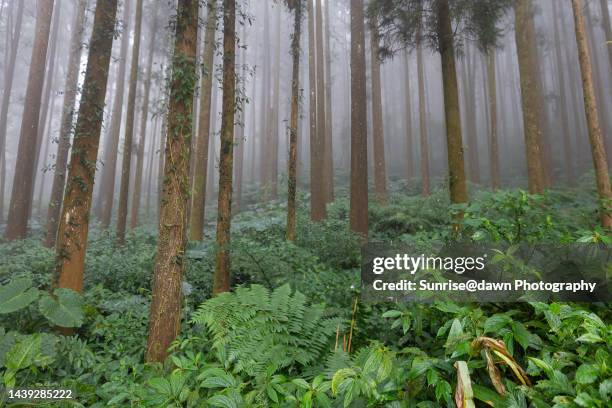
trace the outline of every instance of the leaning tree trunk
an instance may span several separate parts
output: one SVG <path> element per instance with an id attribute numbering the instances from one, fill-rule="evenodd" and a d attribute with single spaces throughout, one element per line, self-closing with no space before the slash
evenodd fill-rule
<path id="1" fill-rule="evenodd" d="M 167 350 L 180 331 L 182 295 L 181 291 L 182 279 L 186 263 L 185 254 L 187 238 L 189 195 L 189 167 L 191 152 L 193 97 L 198 77 L 196 66 L 197 33 L 198 21 L 198 0 L 179 0 L 176 21 L 176 30 L 171 79 L 168 120 L 168 130 L 165 153 L 163 192 L 160 209 L 159 234 L 155 264 L 146 358 L 146 362 L 163 362 L 167 356 Z"/>
<path id="2" fill-rule="evenodd" d="M 6 180 L 6 137 L 8 117 L 8 112 L 12 90 L 17 52 L 21 34 L 21 27 L 23 18 L 24 4 L 24 0 L 20 0 L 17 5 L 17 13 L 15 19 L 13 32 L 7 31 L 7 45 L 5 62 L 6 66 L 4 73 L 4 83 L 2 100 L 2 104 L 0 108 L 0 224 L 4 219 L 5 186 Z"/>
<path id="3" fill-rule="evenodd" d="M 584 18 L 582 14 L 583 1 L 579 0 L 572 0 L 572 6 L 574 18 L 576 39 L 578 49 L 580 66 L 582 77 L 585 111 L 587 120 L 588 130 L 594 164 L 597 188 L 601 204 L 601 223 L 604 228 L 612 228 L 612 193 L 603 137 L 599 121 L 597 102 L 595 95 L 589 51 L 585 30 Z"/>
<path id="4" fill-rule="evenodd" d="M 220 141 L 219 186 L 217 229 L 216 234 L 217 251 L 216 256 L 216 266 L 213 285 L 213 294 L 230 291 L 230 240 L 231 218 L 232 188 L 233 150 L 236 84 L 235 65 L 236 32 L 235 28 L 236 18 L 236 0 L 224 0 L 223 17 L 223 30 L 224 34 L 223 43 L 224 50 L 223 75 L 222 117 Z"/>
<path id="5" fill-rule="evenodd" d="M 102 227 L 106 229 L 110 226 L 114 201 L 115 180 L 117 160 L 123 109 L 125 81 L 127 66 L 127 56 L 129 44 L 131 5 L 133 0 L 124 0 L 123 5 L 124 9 L 123 14 L 122 37 L 117 75 L 117 81 L 115 85 L 115 93 L 108 134 L 104 144 L 104 148 L 103 165 L 99 191 L 99 216 L 101 221 Z"/>
<path id="6" fill-rule="evenodd" d="M 64 197 L 56 245 L 57 263 L 53 285 L 81 292 L 83 287 L 83 277 L 88 228 L 98 150 L 112 45 L 115 32 L 115 20 L 118 0 L 97 0 L 93 29 L 89 49 L 89 54 L 76 126 L 67 180 L 67 186 Z"/>
<path id="7" fill-rule="evenodd" d="M 350 213 L 349 217 L 351 230 L 361 235 L 362 239 L 367 239 L 368 231 L 368 178 L 367 129 L 365 45 L 364 8 L 362 0 L 350 0 L 351 54 L 351 152 Z"/>
<path id="8" fill-rule="evenodd" d="M 544 187 L 544 170 L 542 162 L 541 147 L 540 100 L 538 89 L 538 75 L 535 64 L 537 59 L 534 54 L 535 30 L 532 14 L 532 0 L 517 0 L 515 7 L 515 29 L 520 79 L 521 96 L 528 172 L 529 192 L 533 194 L 543 193 Z"/>
<path id="9" fill-rule="evenodd" d="M 136 9 L 134 37 L 134 41 L 132 49 L 127 110 L 126 118 L 124 144 L 120 188 L 119 196 L 116 240 L 118 245 L 124 245 L 127 220 L 130 178 L 132 150 L 135 116 L 135 108 L 138 79 L 138 72 L 140 52 L 143 0 L 137 0 Z"/>
<path id="10" fill-rule="evenodd" d="M 490 48 L 487 53 L 487 77 L 489 86 L 488 87 L 489 91 L 488 96 L 489 100 L 490 120 L 489 139 L 490 137 L 489 150 L 491 181 L 491 187 L 496 190 L 500 185 L 500 174 L 498 136 L 497 105 L 496 63 L 495 65 L 496 52 L 494 48 Z"/>
<path id="11" fill-rule="evenodd" d="M 371 40 L 371 84 L 372 106 L 373 136 L 374 172 L 376 197 L 379 202 L 386 202 L 387 198 L 387 184 L 384 135 L 383 116 L 380 69 L 379 40 L 379 35 L 376 20 L 372 19 L 370 23 Z"/>
<path id="12" fill-rule="evenodd" d="M 420 170 L 422 182 L 422 194 L 425 198 L 430 195 L 430 176 L 429 153 L 429 142 L 426 105 L 427 106 L 425 87 L 425 80 L 423 54 L 421 40 L 420 38 L 417 47 L 417 68 L 418 84 L 419 106 L 419 121 L 420 143 Z"/>
<path id="13" fill-rule="evenodd" d="M 27 88 L 25 98 L 15 171 L 7 225 L 5 234 L 6 240 L 12 240 L 25 238 L 27 234 L 28 218 L 31 205 L 36 160 L 35 155 L 37 151 L 37 141 L 42 92 L 44 83 L 49 36 L 53 11 L 54 0 L 37 1 L 35 33 L 29 71 Z"/>
<path id="14" fill-rule="evenodd" d="M 195 154 L 196 158 L 190 218 L 190 239 L 196 241 L 202 241 L 205 218 L 205 206 L 208 164 L 211 114 L 211 100 L 214 71 L 215 33 L 216 29 L 216 0 L 208 2 L 208 12 L 204 42 L 202 84 L 199 111 L 198 132 L 196 138 Z"/>
<path id="15" fill-rule="evenodd" d="M 288 169 L 288 193 L 286 239 L 289 241 L 295 241 L 296 237 L 296 201 L 297 179 L 297 162 L 299 106 L 299 98 L 300 86 L 299 82 L 300 64 L 300 46 L 301 30 L 302 6 L 301 2 L 297 2 L 295 9 L 294 31 L 292 39 L 291 52 L 293 61 L 292 68 L 291 99 L 291 112 L 289 130 L 289 146 Z"/>
<path id="16" fill-rule="evenodd" d="M 146 78 L 144 84 L 144 93 L 142 102 L 142 106 L 140 122 L 140 136 L 137 153 L 136 174 L 135 174 L 133 198 L 132 199 L 130 215 L 130 228 L 133 229 L 138 225 L 138 213 L 141 202 L 141 196 L 143 180 L 143 171 L 145 156 L 145 149 L 149 108 L 150 92 L 152 77 L 152 72 L 155 49 L 155 42 L 158 26 L 157 21 L 157 9 L 154 10 L 153 17 L 153 25 L 151 29 L 147 63 L 146 68 Z"/>
<path id="17" fill-rule="evenodd" d="M 75 105 L 78 89 L 83 33 L 87 0 L 79 0 L 77 6 L 72 27 L 72 32 L 70 42 L 70 52 L 64 89 L 64 96 L 59 137 L 57 153 L 48 211 L 47 218 L 47 229 L 44 244 L 50 248 L 55 246 L 57 236 L 58 220 L 61 209 L 63 194 L 65 185 L 67 166 Z"/>
<path id="18" fill-rule="evenodd" d="M 442 62 L 442 68 L 444 103 L 446 127 L 450 198 L 452 203 L 462 203 L 468 200 L 464 163 L 461 128 L 459 98 L 455 60 L 454 41 L 448 0 L 439 0 L 437 9 L 438 39 Z"/>

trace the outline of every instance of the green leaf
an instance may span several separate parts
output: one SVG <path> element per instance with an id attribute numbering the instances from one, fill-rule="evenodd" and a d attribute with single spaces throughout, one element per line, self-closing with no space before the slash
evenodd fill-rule
<path id="1" fill-rule="evenodd" d="M 577 370 L 575 376 L 577 382 L 581 384 L 588 384 L 592 383 L 596 381 L 598 377 L 598 371 L 597 367 L 591 364 L 582 364 Z"/>
<path id="2" fill-rule="evenodd" d="M 291 382 L 297 386 L 304 389 L 309 389 L 310 387 L 308 383 L 304 379 L 298 378 L 291 381 Z"/>
<path id="3" fill-rule="evenodd" d="M 32 287 L 32 281 L 28 278 L 23 277 L 14 279 L 6 285 L 0 287 L 0 314 L 6 314 L 25 308 L 37 298 L 39 294 L 39 290 Z"/>
<path id="4" fill-rule="evenodd" d="M 82 296 L 73 290 L 64 288 L 55 289 L 53 296 L 47 294 L 40 299 L 39 308 L 42 314 L 54 325 L 62 327 L 80 327 L 83 323 L 84 318 L 83 305 L 84 307 Z"/>
<path id="5" fill-rule="evenodd" d="M 603 342 L 603 340 L 598 334 L 590 332 L 587 332 L 581 336 L 576 339 L 577 342 L 592 343 L 596 343 Z"/>
<path id="6" fill-rule="evenodd" d="M 511 322 L 511 318 L 505 314 L 495 314 L 487 319 L 484 324 L 484 333 L 496 333 L 500 330 L 506 326 Z"/>
<path id="7" fill-rule="evenodd" d="M 402 315 L 402 312 L 397 310 L 389 310 L 385 312 L 384 312 L 382 316 L 384 318 L 396 318 Z"/>
<path id="8" fill-rule="evenodd" d="M 7 369 L 15 372 L 33 365 L 36 357 L 39 355 L 41 348 L 41 338 L 39 334 L 35 334 L 23 338 L 6 353 L 5 360 L 5 365 Z"/>
<path id="9" fill-rule="evenodd" d="M 477 399 L 495 408 L 500 408 L 504 407 L 505 399 L 496 392 L 488 388 L 481 386 L 477 384 L 472 384 L 472 387 L 474 394 L 475 399 Z"/>
<path id="10" fill-rule="evenodd" d="M 453 345 L 459 341 L 463 333 L 463 328 L 460 320 L 456 318 L 455 318 L 452 323 L 451 328 L 450 328 L 445 347 L 448 348 Z"/>
<path id="11" fill-rule="evenodd" d="M 216 395 L 210 398 L 209 398 L 207 402 L 212 406 L 214 407 L 229 408 L 238 408 L 234 400 L 227 396 L 223 395 Z"/>
<path id="12" fill-rule="evenodd" d="M 530 334 L 522 323 L 514 321 L 511 325 L 514 337 L 525 351 L 529 345 L 531 335 Z"/>
<path id="13" fill-rule="evenodd" d="M 332 392 L 334 395 L 337 394 L 340 384 L 346 379 L 355 376 L 356 374 L 354 370 L 350 368 L 344 368 L 339 370 L 333 375 L 331 387 Z"/>

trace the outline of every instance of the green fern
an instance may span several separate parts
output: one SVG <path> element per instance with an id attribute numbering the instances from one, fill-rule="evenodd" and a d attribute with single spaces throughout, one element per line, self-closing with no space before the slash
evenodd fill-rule
<path id="1" fill-rule="evenodd" d="M 324 317 L 324 305 L 308 305 L 305 296 L 299 292 L 293 292 L 287 284 L 271 292 L 263 286 L 255 285 L 249 288 L 238 288 L 235 293 L 225 293 L 203 303 L 193 315 L 192 321 L 206 326 L 211 335 L 213 346 L 221 355 L 225 355 L 228 363 L 233 365 L 235 372 L 243 372 L 250 376 L 271 375 L 281 370 L 290 370 L 311 365 L 327 354 L 330 348 L 330 341 L 341 324 L 340 319 Z"/>

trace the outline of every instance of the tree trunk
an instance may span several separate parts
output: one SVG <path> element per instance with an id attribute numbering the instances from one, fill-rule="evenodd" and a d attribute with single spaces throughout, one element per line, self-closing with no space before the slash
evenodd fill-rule
<path id="1" fill-rule="evenodd" d="M 331 1 L 325 1 L 325 90 L 325 163 L 326 185 L 326 198 L 328 203 L 334 201 L 334 168 L 333 145 L 333 130 L 332 105 L 332 89 L 331 66 L 331 50 L 330 39 L 331 23 L 329 10 Z"/>
<path id="2" fill-rule="evenodd" d="M 198 16 L 198 0 L 179 0 L 176 21 L 176 29 L 171 78 L 168 120 L 168 136 L 166 142 L 163 189 L 160 212 L 159 234 L 155 264 L 146 357 L 146 362 L 163 362 L 167 356 L 167 350 L 180 331 L 182 295 L 181 290 L 184 270 L 186 265 L 185 252 L 187 244 L 187 232 L 189 197 L 189 168 L 191 149 L 193 96 L 198 78 L 196 56 Z"/>
<path id="3" fill-rule="evenodd" d="M 202 241 L 205 219 L 205 207 L 209 150 L 211 126 L 211 99 L 214 74 L 214 64 L 216 17 L 217 10 L 216 0 L 208 2 L 208 12 L 205 32 L 203 58 L 203 67 L 200 98 L 198 129 L 195 151 L 196 156 L 190 224 L 190 239 L 196 241 Z"/>
<path id="4" fill-rule="evenodd" d="M 328 168 L 329 163 L 328 152 L 326 146 L 326 135 L 325 96 L 325 72 L 324 70 L 325 64 L 323 44 L 323 30 L 322 7 L 321 0 L 316 0 L 315 21 L 315 36 L 316 68 L 316 83 L 317 103 L 316 107 L 317 115 L 317 144 L 316 149 L 317 155 L 320 161 L 318 165 L 322 170 L 321 178 L 317 179 L 317 189 L 321 190 L 320 195 L 323 203 L 318 205 L 323 207 L 323 219 L 326 215 L 325 205 L 331 200 L 327 196 L 329 181 L 331 177 L 331 168 Z"/>
<path id="5" fill-rule="evenodd" d="M 102 120 L 112 45 L 115 32 L 115 20 L 118 0 L 97 0 L 93 29 L 89 46 L 89 54 L 76 126 L 67 180 L 67 186 L 64 197 L 56 245 L 57 263 L 53 285 L 81 292 L 83 287 L 83 277 L 89 218 Z"/>
<path id="6" fill-rule="evenodd" d="M 366 86 L 364 9 L 362 0 L 350 0 L 351 28 L 351 161 L 350 204 L 350 228 L 364 239 L 367 239 L 368 231 L 368 178 L 367 127 Z"/>
<path id="7" fill-rule="evenodd" d="M 55 246 L 57 236 L 58 218 L 60 214 L 65 183 L 68 158 L 76 98 L 78 93 L 78 86 L 81 61 L 81 55 L 85 16 L 87 0 L 79 0 L 75 12 L 70 42 L 70 52 L 64 89 L 64 96 L 59 137 L 57 153 L 47 217 L 47 229 L 44 244 L 50 248 Z"/>
<path id="8" fill-rule="evenodd" d="M 272 199 L 276 199 L 278 190 L 278 174 L 279 128 L 280 106 L 280 70 L 281 64 L 280 59 L 281 37 L 281 15 L 280 6 L 277 7 L 277 31 L 276 35 L 277 41 L 275 49 L 275 53 L 273 95 L 274 93 L 273 105 L 271 106 L 272 112 L 270 116 L 271 121 L 270 128 L 270 167 L 269 171 L 270 185 L 270 193 Z"/>
<path id="9" fill-rule="evenodd" d="M 134 184 L 134 192 L 131 205 L 130 224 L 130 228 L 133 229 L 138 225 L 138 212 L 140 208 L 144 161 L 149 107 L 150 91 L 151 86 L 153 62 L 155 49 L 155 42 L 157 31 L 157 8 L 153 13 L 153 25 L 151 30 L 147 64 L 146 69 L 146 78 L 144 84 L 144 92 L 142 104 L 142 108 L 140 122 L 140 137 L 138 147 L 135 179 Z"/>
<path id="10" fill-rule="evenodd" d="M 544 171 L 542 161 L 541 146 L 540 99 L 538 93 L 538 82 L 536 66 L 536 55 L 534 55 L 535 31 L 532 15 L 532 0 L 517 0 L 515 7 L 515 25 L 516 43 L 520 76 L 520 82 L 526 152 L 528 171 L 529 191 L 532 195 L 542 193 L 544 189 Z"/>
<path id="11" fill-rule="evenodd" d="M 602 16 L 602 21 L 601 21 L 607 43 L 607 50 L 609 62 L 609 65 L 612 69 L 612 44 L 609 42 L 612 41 L 612 27 L 610 19 L 610 15 L 608 3 L 608 0 L 600 0 L 600 4 Z"/>
<path id="12" fill-rule="evenodd" d="M 241 64 L 238 64 L 241 70 L 243 89 L 243 95 L 240 99 L 240 124 L 236 134 L 236 157 L 235 166 L 236 192 L 235 209 L 236 213 L 241 212 L 242 198 L 244 159 L 245 134 L 246 120 L 246 111 L 245 109 L 247 93 L 247 79 L 248 75 L 247 70 L 247 53 L 245 48 L 241 53 L 242 57 Z M 246 44 L 247 42 L 246 25 L 242 25 L 242 42 Z"/>
<path id="13" fill-rule="evenodd" d="M 157 115 L 154 120 L 152 132 L 153 132 L 153 138 L 150 143 L 149 150 L 149 158 L 147 168 L 147 187 L 145 211 L 146 220 L 150 220 L 151 213 L 150 213 L 152 198 L 153 180 L 154 172 L 153 168 L 155 160 L 155 148 L 158 144 L 158 138 L 161 137 L 159 134 L 160 133 L 158 125 L 159 118 Z"/>
<path id="14" fill-rule="evenodd" d="M 230 291 L 230 240 L 231 218 L 232 186 L 233 154 L 236 79 L 235 74 L 235 50 L 236 34 L 235 30 L 236 16 L 236 0 L 223 0 L 224 8 L 223 29 L 224 33 L 223 44 L 224 49 L 223 76 L 222 121 L 221 126 L 219 176 L 218 213 L 216 239 L 217 246 L 216 265 L 213 287 L 213 294 Z"/>
<path id="15" fill-rule="evenodd" d="M 422 195 L 426 197 L 430 195 L 430 180 L 429 151 L 426 104 L 425 81 L 423 54 L 421 41 L 420 38 L 417 47 L 417 67 L 418 83 L 419 105 L 419 120 L 420 142 L 420 170 L 422 182 Z"/>
<path id="16" fill-rule="evenodd" d="M 371 61 L 371 75 L 372 109 L 373 131 L 373 142 L 374 164 L 375 188 L 377 200 L 383 203 L 387 201 L 387 180 L 386 171 L 385 148 L 382 99 L 380 71 L 379 40 L 378 28 L 375 20 L 370 21 Z"/>
<path id="17" fill-rule="evenodd" d="M 467 202 L 468 198 L 465 173 L 461 129 L 459 98 L 455 60 L 454 41 L 448 0 L 439 0 L 437 14 L 439 48 L 441 53 L 445 118 L 446 126 L 450 197 L 452 203 L 460 203 Z"/>
<path id="18" fill-rule="evenodd" d="M 135 108 L 138 79 L 138 72 L 140 53 L 140 42 L 142 22 L 142 18 L 143 0 L 137 0 L 135 21 L 134 42 L 132 50 L 126 119 L 123 154 L 117 223 L 117 245 L 123 245 L 125 241 L 125 236 L 127 220 L 131 164 L 133 138 L 135 119 Z M 138 207 L 138 202 L 134 204 Z"/>
<path id="19" fill-rule="evenodd" d="M 601 204 L 601 223 L 604 228 L 612 228 L 612 192 L 610 184 L 610 179 L 602 132 L 600 127 L 597 103 L 592 75 L 592 70 L 582 11 L 583 3 L 581 0 L 571 0 L 574 18 L 576 40 L 578 48 L 580 66 L 582 77 L 585 110 L 595 172 L 597 188 Z"/>
<path id="20" fill-rule="evenodd" d="M 571 144 L 571 139 L 569 118 L 570 112 L 568 108 L 566 91 L 565 89 L 566 85 L 565 66 L 562 52 L 562 46 L 560 38 L 560 31 L 558 3 L 553 1 L 552 4 L 553 9 L 554 35 L 553 39 L 555 48 L 554 50 L 556 67 L 558 71 L 558 81 L 557 83 L 559 95 L 559 110 L 558 114 L 560 117 L 562 130 L 564 159 L 564 166 L 566 173 L 566 180 L 569 185 L 575 185 L 575 179 L 573 152 Z"/>
<path id="21" fill-rule="evenodd" d="M 410 71 L 410 63 L 409 52 L 406 50 L 405 57 L 405 103 L 406 137 L 406 178 L 409 182 L 414 176 L 414 162 L 413 129 L 412 114 L 411 91 L 410 80 L 411 76 Z"/>
<path id="22" fill-rule="evenodd" d="M 102 176 L 100 182 L 100 216 L 102 227 L 107 229 L 110 225 L 114 200 L 115 178 L 120 134 L 123 110 L 123 105 L 128 49 L 129 45 L 131 8 L 132 0 L 125 0 L 123 4 L 124 9 L 123 14 L 121 47 L 120 48 L 119 65 L 117 73 L 117 81 L 115 85 L 115 93 L 109 128 L 108 138 L 104 144 L 104 150 Z"/>
<path id="23" fill-rule="evenodd" d="M 315 24 L 316 18 L 314 7 L 314 0 L 310 0 L 308 5 L 309 31 L 309 69 L 311 100 L 310 108 L 311 120 L 311 133 L 310 137 L 311 159 L 311 177 L 310 181 L 311 195 L 311 219 L 314 221 L 322 221 L 326 216 L 326 206 L 324 174 L 324 137 L 325 133 L 324 128 L 325 113 L 324 104 L 324 78 L 322 78 L 323 70 L 322 51 L 320 57 L 317 48 L 318 31 Z"/>
<path id="24" fill-rule="evenodd" d="M 464 87 L 464 104 L 466 124 L 467 138 L 468 173 L 471 181 L 475 183 L 480 183 L 480 167 L 478 153 L 478 143 L 476 109 L 476 104 L 475 55 L 470 46 L 466 44 L 466 54 L 464 58 L 465 63 L 463 67 Z"/>
<path id="25" fill-rule="evenodd" d="M 17 10 L 14 24 L 14 28 L 12 32 L 7 29 L 7 37 L 11 41 L 7 41 L 6 56 L 5 62 L 6 66 L 4 74 L 4 83 L 2 100 L 2 104 L 0 108 L 0 224 L 4 221 L 5 184 L 6 182 L 6 136 L 8 120 L 8 112 L 12 90 L 17 52 L 21 35 L 21 27 L 23 18 L 24 0 L 11 4 L 17 4 Z M 9 9 L 9 14 L 13 11 Z"/>
<path id="26" fill-rule="evenodd" d="M 269 29 L 270 25 L 269 8 L 269 2 L 265 2 L 264 7 L 264 45 L 263 55 L 262 72 L 262 90 L 260 112 L 260 180 L 263 191 L 262 197 L 265 202 L 269 198 L 270 154 L 270 124 L 271 120 L 270 115 L 270 106 L 271 102 L 270 89 L 270 74 L 271 66 L 270 47 L 266 45 L 271 44 Z"/>
<path id="27" fill-rule="evenodd" d="M 494 48 L 489 48 L 487 55 L 487 77 L 489 86 L 488 87 L 489 92 L 488 94 L 490 115 L 489 144 L 490 171 L 491 173 L 491 185 L 493 189 L 498 189 L 500 185 L 500 175 L 499 154 L 498 137 L 497 104 L 496 61 L 495 62 L 496 52 Z"/>
<path id="28" fill-rule="evenodd" d="M 301 30 L 302 6 L 301 2 L 297 2 L 295 9 L 294 31 L 291 46 L 291 53 L 293 62 L 292 67 L 291 100 L 291 110 L 289 130 L 289 146 L 288 169 L 288 193 L 286 239 L 289 241 L 295 241 L 296 237 L 296 201 L 297 179 L 297 163 L 299 104 L 300 82 L 299 84 L 300 64 L 300 46 Z"/>
<path id="29" fill-rule="evenodd" d="M 6 240 L 12 240 L 25 238 L 27 234 L 28 218 L 32 197 L 34 179 L 39 121 L 41 106 L 41 100 L 44 82 L 49 36 L 54 4 L 54 0 L 37 1 L 35 33 L 29 71 L 27 88 L 25 98 L 15 171 L 7 225 L 5 234 Z"/>

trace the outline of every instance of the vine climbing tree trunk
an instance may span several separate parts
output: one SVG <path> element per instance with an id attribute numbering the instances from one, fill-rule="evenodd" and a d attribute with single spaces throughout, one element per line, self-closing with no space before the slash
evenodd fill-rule
<path id="1" fill-rule="evenodd" d="M 231 218 L 232 188 L 233 152 L 236 83 L 235 66 L 236 32 L 235 27 L 236 21 L 236 0 L 223 0 L 223 19 L 224 34 L 223 43 L 223 85 L 220 157 L 219 170 L 219 186 L 218 211 L 216 241 L 217 245 L 216 266 L 214 277 L 213 288 L 213 294 L 229 291 L 230 287 L 230 240 Z"/>
<path id="2" fill-rule="evenodd" d="M 115 19 L 117 7 L 117 0 L 97 0 L 92 33 L 89 45 L 89 53 L 78 117 L 75 130 L 66 187 L 61 214 L 56 247 L 57 264 L 54 284 L 62 288 L 67 288 L 81 292 L 83 287 L 83 277 L 89 220 L 101 127 L 113 38 L 115 33 Z"/>
<path id="3" fill-rule="evenodd" d="M 159 232 L 155 265 L 146 355 L 146 362 L 163 362 L 168 354 L 167 350 L 180 331 L 181 311 L 181 288 L 186 259 L 185 254 L 187 239 L 189 192 L 189 167 L 191 151 L 193 96 L 198 78 L 196 64 L 198 13 L 198 0 L 179 0 L 175 28 L 175 37 L 170 88 L 167 137 L 166 141 L 162 198 L 160 209 Z"/>

